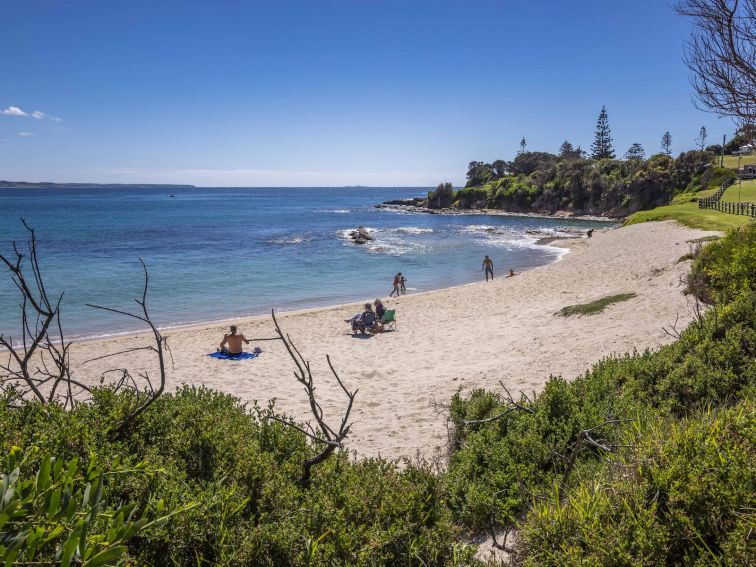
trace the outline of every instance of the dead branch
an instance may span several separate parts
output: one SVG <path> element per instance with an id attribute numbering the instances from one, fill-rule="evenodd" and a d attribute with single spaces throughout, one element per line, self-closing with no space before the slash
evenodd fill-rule
<path id="1" fill-rule="evenodd" d="M 136 388 L 136 383 L 127 371 L 123 370 L 123 376 L 120 382 L 121 386 L 128 380 L 135 386 L 137 393 L 145 395 L 147 397 L 131 411 L 127 415 L 113 432 L 117 436 L 123 434 L 143 412 L 147 410 L 163 393 L 166 385 L 166 354 L 171 357 L 171 365 L 173 361 L 167 341 L 167 337 L 163 336 L 152 321 L 147 308 L 147 296 L 149 284 L 149 274 L 144 261 L 140 256 L 139 260 L 144 272 L 144 285 L 141 299 L 135 299 L 141 310 L 141 314 L 132 313 L 127 311 L 91 304 L 87 304 L 89 307 L 118 314 L 138 320 L 146 324 L 152 333 L 154 341 L 154 346 L 139 347 L 101 356 L 87 361 L 89 362 L 141 350 L 148 350 L 153 352 L 157 355 L 159 376 L 159 388 L 154 389 L 148 373 L 145 372 L 139 375 L 149 384 L 146 389 Z"/>
<path id="2" fill-rule="evenodd" d="M 530 408 L 515 400 L 510 392 L 502 381 L 498 381 L 506 393 L 506 396 L 504 400 L 510 407 L 503 411 L 493 416 L 486 418 L 475 420 L 461 420 L 462 424 L 465 426 L 482 424 L 494 422 L 507 416 L 515 411 L 523 411 L 527 413 L 534 414 L 535 412 Z M 523 399 L 528 403 L 532 403 L 525 393 L 521 393 L 521 400 Z"/>
<path id="3" fill-rule="evenodd" d="M 593 435 L 598 430 L 608 425 L 615 425 L 633 421 L 637 418 L 630 418 L 626 419 L 608 419 L 596 426 L 587 429 L 581 430 L 578 434 L 569 457 L 565 459 L 567 464 L 558 488 L 558 492 L 560 500 L 563 498 L 565 488 L 573 470 L 579 454 L 585 450 L 587 445 L 606 453 L 611 453 L 618 448 L 623 447 L 631 447 L 628 445 L 622 445 L 613 443 L 603 440 L 596 440 Z"/>
<path id="4" fill-rule="evenodd" d="M 266 419 L 274 420 L 303 434 L 315 444 L 322 446 L 322 450 L 315 456 L 304 461 L 302 474 L 298 482 L 304 487 L 308 486 L 311 476 L 311 469 L 328 458 L 337 449 L 342 448 L 343 442 L 348 435 L 351 428 L 350 417 L 354 399 L 358 391 L 350 392 L 345 386 L 331 361 L 330 356 L 326 354 L 326 359 L 331 372 L 346 396 L 348 402 L 337 431 L 325 421 L 322 409 L 316 398 L 314 380 L 309 362 L 302 355 L 292 341 L 288 334 L 284 335 L 278 323 L 274 311 L 272 311 L 273 321 L 278 338 L 284 345 L 296 368 L 294 374 L 298 382 L 302 384 L 307 395 L 311 412 L 316 424 L 317 430 L 308 422 L 306 429 L 287 419 L 274 415 L 270 408 Z"/>
<path id="5" fill-rule="evenodd" d="M 13 396 L 20 400 L 34 399 L 43 404 L 61 400 L 64 407 L 72 407 L 81 392 L 92 393 L 87 386 L 73 379 L 70 374 L 69 355 L 70 344 L 65 341 L 60 318 L 60 308 L 63 298 L 63 292 L 53 301 L 48 294 L 39 264 L 35 231 L 21 218 L 22 224 L 29 234 L 27 254 L 20 252 L 17 243 L 13 242 L 14 259 L 0 254 L 0 265 L 4 265 L 11 272 L 11 280 L 21 295 L 20 309 L 21 325 L 20 338 L 14 341 L 13 337 L 0 334 L 0 344 L 8 353 L 7 362 L 0 363 L 0 372 L 4 375 L 0 383 L 0 392 L 13 391 Z M 27 257 L 31 274 L 29 278 L 24 261 Z"/>
<path id="6" fill-rule="evenodd" d="M 676 317 L 675 322 L 669 325 L 662 326 L 662 330 L 669 336 L 675 339 L 680 339 L 681 333 L 677 328 L 679 320 L 679 313 L 676 313 Z"/>
<path id="7" fill-rule="evenodd" d="M 695 105 L 700 109 L 733 118 L 750 141 L 754 141 L 754 125 L 756 121 L 756 0 L 683 0 L 676 5 L 677 13 L 693 20 L 695 27 L 687 46 L 684 60 L 691 72 L 690 81 L 695 93 Z"/>
<path id="8" fill-rule="evenodd" d="M 487 530 L 491 538 L 491 542 L 494 548 L 510 553 L 513 553 L 513 549 L 507 546 L 507 539 L 514 528 L 510 525 L 504 526 L 503 540 L 499 543 L 496 532 L 495 521 L 493 517 L 489 523 Z"/>

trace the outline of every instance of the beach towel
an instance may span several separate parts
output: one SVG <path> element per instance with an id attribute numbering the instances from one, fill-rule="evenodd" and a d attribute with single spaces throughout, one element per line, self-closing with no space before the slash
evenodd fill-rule
<path id="1" fill-rule="evenodd" d="M 208 353 L 208 356 L 218 359 L 229 360 L 240 360 L 253 359 L 259 356 L 259 353 L 255 352 L 253 353 L 247 352 L 243 352 L 238 355 L 231 355 L 227 353 L 219 352 Z"/>

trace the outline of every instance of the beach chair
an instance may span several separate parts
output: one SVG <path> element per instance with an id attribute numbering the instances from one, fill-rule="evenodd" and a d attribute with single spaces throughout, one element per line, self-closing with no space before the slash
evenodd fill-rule
<path id="1" fill-rule="evenodd" d="M 383 328 L 389 327 L 395 330 L 396 328 L 396 321 L 395 310 L 386 310 L 381 321 L 381 324 Z"/>
<path id="2" fill-rule="evenodd" d="M 374 333 L 377 325 L 376 316 L 372 313 L 361 316 L 353 328 L 350 320 L 350 329 L 352 329 L 352 334 L 359 332 L 362 334 L 370 333 Z"/>

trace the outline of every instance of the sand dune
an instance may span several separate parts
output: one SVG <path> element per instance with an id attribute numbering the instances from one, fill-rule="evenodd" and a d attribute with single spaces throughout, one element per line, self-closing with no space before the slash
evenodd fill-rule
<path id="1" fill-rule="evenodd" d="M 354 426 L 347 446 L 361 456 L 432 456 L 444 450 L 446 442 L 446 415 L 434 409 L 434 402 L 446 403 L 455 392 L 481 387 L 498 390 L 500 380 L 514 391 L 538 391 L 552 374 L 571 378 L 585 371 L 590 364 L 610 354 L 657 347 L 671 340 L 661 329 L 680 315 L 680 326 L 692 319 L 691 307 L 681 288 L 680 276 L 689 269 L 689 263 L 675 263 L 690 249 L 687 241 L 710 233 L 687 229 L 669 221 L 595 232 L 593 238 L 559 241 L 571 251 L 554 264 L 508 278 L 386 300 L 388 308 L 397 308 L 398 330 L 367 338 L 351 336 L 343 320 L 361 309 L 355 304 L 280 314 L 279 321 L 314 368 L 321 403 L 334 422 L 339 420 L 345 397 L 328 370 L 324 354 L 328 353 L 348 388 L 359 388 L 354 410 Z M 227 327 L 219 325 L 184 328 L 167 332 L 176 366 L 168 376 L 171 389 L 182 383 L 201 384 L 262 404 L 275 397 L 277 408 L 304 420 L 308 417 L 305 393 L 292 375 L 293 365 L 279 342 L 258 343 L 265 351 L 259 359 L 248 361 L 220 361 L 205 356 L 214 350 Z M 93 382 L 105 366 L 122 366 L 128 361 L 102 361 L 80 367 L 82 360 L 147 343 L 146 335 L 74 344 L 71 360 L 79 378 Z M 553 315 L 562 307 L 631 291 L 638 297 L 608 307 L 603 313 L 589 317 L 561 317 Z M 259 317 L 237 323 L 247 337 L 272 337 L 271 317 Z M 129 355 L 128 364 L 133 371 L 154 368 L 154 362 L 145 351 Z M 497 266 L 497 272 L 503 274 L 505 266 Z"/>

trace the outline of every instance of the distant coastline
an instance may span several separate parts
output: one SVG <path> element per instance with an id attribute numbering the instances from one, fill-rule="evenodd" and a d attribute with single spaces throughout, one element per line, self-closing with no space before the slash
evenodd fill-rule
<path id="1" fill-rule="evenodd" d="M 62 189 L 81 189 L 85 188 L 102 189 L 109 189 L 150 188 L 161 189 L 184 188 L 197 188 L 193 185 L 155 184 L 120 184 L 116 183 L 112 184 L 90 183 L 64 183 L 42 182 L 34 182 L 12 181 L 0 180 L 0 189 L 39 189 L 43 188 Z"/>

